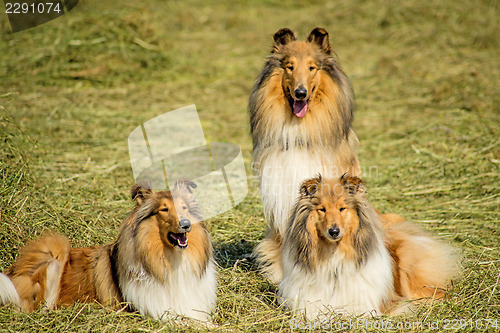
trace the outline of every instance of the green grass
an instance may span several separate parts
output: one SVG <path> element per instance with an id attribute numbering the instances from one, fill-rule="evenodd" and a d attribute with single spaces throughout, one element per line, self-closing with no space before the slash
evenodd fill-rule
<path id="1" fill-rule="evenodd" d="M 393 319 L 402 322 L 424 322 L 423 330 L 429 330 L 428 323 L 456 319 L 468 320 L 467 332 L 477 320 L 500 320 L 500 190 L 500 96 L 498 92 L 500 33 L 498 1 L 443 0 L 435 3 L 412 0 L 403 2 L 387 1 L 286 2 L 270 0 L 254 1 L 161 1 L 109 3 L 82 0 L 69 14 L 34 29 L 11 34 L 5 13 L 0 18 L 0 269 L 10 266 L 23 244 L 50 229 L 66 234 L 76 247 L 113 241 L 122 220 L 133 206 L 128 194 L 133 178 L 128 157 L 127 136 L 136 126 L 160 114 L 195 102 L 208 140 L 233 142 L 240 145 L 249 170 L 251 147 L 246 106 L 253 82 L 263 65 L 274 32 L 283 27 L 293 28 L 302 38 L 316 26 L 326 27 L 341 63 L 353 83 L 357 104 L 354 126 L 360 140 L 359 154 L 372 203 L 381 211 L 399 213 L 461 251 L 463 274 L 455 280 L 450 300 L 434 306 L 418 308 L 415 314 Z M 292 315 L 276 304 L 276 288 L 257 273 L 255 263 L 244 259 L 263 236 L 265 227 L 255 179 L 249 178 L 250 192 L 243 204 L 208 222 L 220 267 L 217 310 L 212 331 L 289 331 Z M 78 304 L 71 308 L 22 314 L 0 307 L 0 331 L 62 332 L 192 331 L 201 327 L 159 322 L 134 314 L 118 312 L 95 305 Z"/>

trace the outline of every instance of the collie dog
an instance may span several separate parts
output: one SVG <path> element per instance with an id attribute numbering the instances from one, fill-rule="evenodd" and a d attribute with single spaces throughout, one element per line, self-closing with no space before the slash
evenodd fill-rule
<path id="1" fill-rule="evenodd" d="M 11 303 L 26 311 L 31 311 L 42 305 L 51 308 L 81 302 L 97 301 L 102 304 L 116 306 L 126 301 L 131 308 L 156 319 L 166 319 L 171 315 L 176 314 L 208 322 L 216 301 L 216 273 L 212 247 L 208 232 L 201 222 L 200 209 L 191 192 L 196 186 L 193 181 L 179 181 L 172 191 L 156 191 L 136 186 L 132 188 L 132 197 L 137 203 L 130 215 L 123 223 L 116 241 L 107 245 L 83 248 L 71 248 L 67 237 L 54 234 L 32 242 L 22 249 L 19 258 L 0 277 L 0 303 Z"/>
<path id="2" fill-rule="evenodd" d="M 282 253 L 274 255 L 283 261 L 275 264 L 283 268 L 283 278 L 278 287 L 279 299 L 293 310 L 303 311 L 310 320 L 331 311 L 352 315 L 375 314 L 395 314 L 406 310 L 412 304 L 399 302 L 405 300 L 430 301 L 443 298 L 449 285 L 449 280 L 457 271 L 457 261 L 451 249 L 428 236 L 396 214 L 380 215 L 368 202 L 360 178 L 344 175 L 339 179 L 323 180 L 320 175 L 301 184 L 300 196 L 293 210 L 281 247 L 274 244 Z"/>
<path id="3" fill-rule="evenodd" d="M 353 115 L 353 93 L 347 77 L 338 64 L 330 45 L 327 31 L 321 28 L 315 28 L 309 35 L 306 41 L 298 41 L 292 31 L 286 28 L 274 33 L 274 44 L 263 70 L 257 79 L 249 100 L 249 108 L 251 131 L 253 142 L 253 168 L 260 181 L 261 197 L 268 228 L 267 237 L 280 242 L 285 231 L 285 227 L 302 181 L 320 173 L 327 177 L 340 177 L 343 173 L 348 172 L 353 175 L 360 175 L 360 166 L 355 152 L 358 141 L 351 127 Z M 280 273 L 270 269 L 269 264 L 274 259 L 267 256 L 272 249 L 264 248 L 262 244 L 256 248 L 256 253 L 265 274 L 276 283 L 281 279 Z"/>

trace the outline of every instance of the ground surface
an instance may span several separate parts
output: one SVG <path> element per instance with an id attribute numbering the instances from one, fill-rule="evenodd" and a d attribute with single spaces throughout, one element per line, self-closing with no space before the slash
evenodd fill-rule
<path id="1" fill-rule="evenodd" d="M 415 314 L 386 320 L 408 326 L 402 331 L 438 328 L 473 330 L 500 323 L 499 249 L 500 221 L 499 162 L 500 98 L 497 81 L 500 76 L 499 1 L 446 0 L 437 2 L 407 1 L 347 1 L 323 2 L 241 1 L 156 1 L 119 2 L 81 1 L 70 13 L 41 26 L 22 32 L 11 34 L 5 13 L 0 16 L 0 267 L 9 267 L 24 243 L 51 229 L 66 234 L 76 247 L 112 242 L 122 220 L 133 206 L 128 194 L 133 180 L 127 149 L 127 135 L 138 125 L 162 113 L 193 103 L 197 105 L 208 141 L 231 141 L 241 146 L 248 169 L 251 149 L 246 108 L 249 92 L 271 46 L 271 35 L 281 27 L 290 27 L 302 38 L 318 25 L 327 29 L 341 64 L 351 79 L 356 95 L 355 130 L 360 140 L 359 156 L 372 203 L 381 211 L 399 213 L 462 252 L 463 275 L 455 280 L 450 300 L 434 306 L 418 308 Z M 287 331 L 302 320 L 276 305 L 275 288 L 256 271 L 255 264 L 244 259 L 263 236 L 265 228 L 255 180 L 249 177 L 250 194 L 238 207 L 208 222 L 220 268 L 217 310 L 212 331 Z M 155 321 L 135 314 L 114 311 L 99 306 L 78 304 L 71 308 L 22 314 L 0 307 L 0 331 L 65 332 L 191 331 L 197 327 Z M 383 319 L 378 318 L 357 329 L 379 329 Z M 332 323 L 353 323 L 357 319 L 337 318 Z"/>

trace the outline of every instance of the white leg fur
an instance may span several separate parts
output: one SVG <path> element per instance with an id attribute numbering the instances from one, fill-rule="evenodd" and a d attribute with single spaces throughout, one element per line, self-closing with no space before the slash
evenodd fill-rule
<path id="1" fill-rule="evenodd" d="M 15 287 L 10 279 L 6 274 L 0 273 L 0 305 L 4 305 L 11 304 L 21 309 L 21 301 Z"/>
<path id="2" fill-rule="evenodd" d="M 53 309 L 55 307 L 59 294 L 60 283 L 63 267 L 59 261 L 53 260 L 47 266 L 46 278 L 45 299 L 45 304 L 49 309 Z"/>

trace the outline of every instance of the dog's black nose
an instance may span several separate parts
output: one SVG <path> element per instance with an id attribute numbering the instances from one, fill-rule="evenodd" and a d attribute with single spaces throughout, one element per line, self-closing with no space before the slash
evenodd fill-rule
<path id="1" fill-rule="evenodd" d="M 340 233 L 340 228 L 337 226 L 333 227 L 328 230 L 329 235 L 334 239 L 337 239 L 339 237 Z"/>
<path id="2" fill-rule="evenodd" d="M 295 92 L 295 97 L 300 100 L 302 100 L 306 98 L 307 94 L 307 89 L 304 87 L 302 86 L 295 89 L 294 94 Z"/>
<path id="3" fill-rule="evenodd" d="M 191 227 L 191 223 L 189 219 L 183 218 L 181 220 L 180 218 L 179 224 L 180 228 L 186 231 L 187 232 L 189 232 Z"/>

